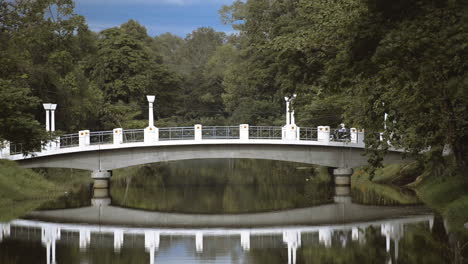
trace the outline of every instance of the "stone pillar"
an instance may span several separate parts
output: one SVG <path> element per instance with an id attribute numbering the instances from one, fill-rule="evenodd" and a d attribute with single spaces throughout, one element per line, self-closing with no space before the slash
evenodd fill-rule
<path id="1" fill-rule="evenodd" d="M 329 143 L 330 139 L 330 127 L 328 126 L 318 126 L 317 129 L 317 141 L 320 142 L 325 143 Z"/>
<path id="2" fill-rule="evenodd" d="M 88 130 L 82 130 L 80 131 L 79 132 L 79 147 L 85 147 L 90 145 L 90 131 Z"/>
<path id="3" fill-rule="evenodd" d="M 0 242 L 2 242 L 3 238 L 8 238 L 10 235 L 10 224 L 4 223 L 0 223 Z"/>
<path id="4" fill-rule="evenodd" d="M 357 143 L 360 144 L 364 145 L 365 130 L 363 129 L 359 129 L 357 135 Z"/>
<path id="5" fill-rule="evenodd" d="M 144 133 L 144 140 L 145 144 L 151 144 L 156 143 L 159 139 L 159 129 L 153 126 L 151 127 L 149 127 L 145 128 Z"/>
<path id="6" fill-rule="evenodd" d="M 117 128 L 113 129 L 113 143 L 114 145 L 118 145 L 123 143 L 123 129 L 121 128 Z"/>
<path id="7" fill-rule="evenodd" d="M 81 251 L 85 251 L 90 243 L 91 233 L 89 229 L 86 229 L 84 228 L 79 230 L 79 247 Z"/>
<path id="8" fill-rule="evenodd" d="M 323 243 L 327 248 L 331 247 L 332 241 L 332 230 L 328 227 L 324 227 L 319 229 L 319 243 Z"/>
<path id="9" fill-rule="evenodd" d="M 92 205 L 95 206 L 105 206 L 110 204 L 111 203 L 110 192 L 109 193 L 110 185 L 110 179 L 112 175 L 112 171 L 104 171 L 96 170 L 98 171 L 93 171 L 91 177 L 92 177 L 94 181 L 93 188 L 93 192 Z"/>
<path id="10" fill-rule="evenodd" d="M 51 131 L 54 132 L 55 130 L 55 109 L 56 105 L 55 103 L 55 108 L 54 106 L 51 110 Z"/>
<path id="11" fill-rule="evenodd" d="M 203 233 L 201 232 L 197 232 L 195 236 L 196 248 L 196 252 L 202 252 L 203 250 Z"/>
<path id="12" fill-rule="evenodd" d="M 250 250 L 250 233 L 247 231 L 242 231 L 241 234 L 241 246 L 243 250 L 248 251 Z"/>
<path id="13" fill-rule="evenodd" d="M 287 125 L 282 128 L 282 139 L 285 140 L 296 140 L 297 138 L 297 126 L 294 124 L 289 124 L 291 125 Z"/>
<path id="14" fill-rule="evenodd" d="M 124 238 L 124 234 L 122 229 L 118 230 L 114 230 L 114 252 L 120 252 L 121 248 L 123 244 Z"/>
<path id="15" fill-rule="evenodd" d="M 43 104 L 44 106 L 45 111 L 46 109 L 46 131 L 50 131 L 50 104 Z"/>
<path id="16" fill-rule="evenodd" d="M 54 225 L 46 225 L 48 226 L 43 226 L 41 232 L 41 240 L 43 245 L 46 246 L 47 254 L 46 252 L 47 258 L 47 263 L 50 264 L 51 262 L 51 256 L 52 258 L 52 263 L 55 263 L 56 256 L 55 255 L 55 247 L 56 241 L 60 239 L 60 237 L 61 233 L 60 228 Z"/>
<path id="17" fill-rule="evenodd" d="M 0 158 L 4 158 L 4 159 L 10 156 L 10 142 L 6 141 L 3 141 L 2 147 L 0 149 Z"/>
<path id="18" fill-rule="evenodd" d="M 358 141 L 358 133 L 356 128 L 351 128 L 350 131 L 350 142 L 353 143 L 357 143 Z"/>
<path id="19" fill-rule="evenodd" d="M 288 252 L 288 264 L 295 264 L 296 262 L 296 254 L 297 250 L 301 245 L 301 235 L 300 231 L 286 231 L 284 232 L 283 233 L 283 242 L 287 244 Z"/>
<path id="20" fill-rule="evenodd" d="M 239 135 L 241 140 L 248 140 L 249 138 L 249 125 L 247 124 L 241 124 L 239 128 Z"/>
<path id="21" fill-rule="evenodd" d="M 334 179 L 335 183 L 335 192 L 334 201 L 337 203 L 351 203 L 351 176 L 353 173 L 353 169 L 349 168 L 338 168 L 333 170 Z"/>
<path id="22" fill-rule="evenodd" d="M 194 139 L 197 141 L 201 141 L 202 139 L 202 125 L 200 124 L 196 124 L 194 127 Z"/>
<path id="23" fill-rule="evenodd" d="M 154 264 L 154 261 L 155 251 L 158 249 L 160 240 L 160 234 L 154 231 L 145 231 L 145 247 L 146 251 L 150 253 L 150 264 Z"/>

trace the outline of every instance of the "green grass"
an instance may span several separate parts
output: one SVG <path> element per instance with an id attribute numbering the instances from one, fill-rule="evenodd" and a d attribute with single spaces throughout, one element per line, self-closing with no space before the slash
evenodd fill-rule
<path id="1" fill-rule="evenodd" d="M 356 169 L 352 177 L 352 187 L 362 192 L 374 192 L 384 197 L 398 202 L 402 204 L 409 204 L 417 202 L 419 200 L 429 207 L 435 210 L 441 214 L 447 222 L 451 231 L 458 232 L 468 235 L 468 229 L 464 228 L 464 223 L 468 222 L 468 189 L 464 183 L 463 175 L 447 160 L 445 167 L 425 168 L 416 163 L 387 165 L 382 168 L 377 169 L 373 178 L 371 179 L 370 175 L 362 169 Z M 405 189 L 412 189 L 416 195 L 406 192 L 401 192 Z"/>
<path id="2" fill-rule="evenodd" d="M 354 191 L 358 191 L 364 193 L 372 192 L 377 194 L 388 200 L 393 201 L 398 204 L 415 204 L 420 203 L 419 199 L 413 194 L 407 190 L 399 186 L 387 184 L 381 184 L 375 182 L 375 178 L 371 181 L 368 173 L 362 169 L 356 169 L 351 179 L 351 184 Z M 386 175 L 389 171 L 398 171 L 393 167 L 385 171 Z M 385 175 L 386 179 L 394 178 Z M 383 173 L 380 175 L 384 175 Z"/>
<path id="3" fill-rule="evenodd" d="M 447 221 L 451 230 L 461 232 L 468 235 L 468 230 L 463 227 L 463 223 L 468 222 L 468 191 L 464 183 L 462 175 L 458 173 L 435 176 L 425 172 L 421 177 L 424 179 L 414 187 L 419 197 L 425 204 L 441 213 L 441 214 Z"/>
<path id="4" fill-rule="evenodd" d="M 55 199 L 63 195 L 65 191 L 69 191 L 74 189 L 86 180 L 90 180 L 89 174 L 85 179 L 83 172 L 70 176 L 69 170 L 63 169 L 55 170 L 39 170 L 35 171 L 19 167 L 15 162 L 6 160 L 0 160 L 0 221 L 8 221 L 21 216 L 28 212 L 37 208 L 44 203 Z"/>

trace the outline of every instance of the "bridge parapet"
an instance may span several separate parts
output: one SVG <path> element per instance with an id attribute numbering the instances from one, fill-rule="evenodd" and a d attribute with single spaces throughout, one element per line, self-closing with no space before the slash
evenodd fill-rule
<path id="1" fill-rule="evenodd" d="M 263 142 L 294 144 L 303 144 L 309 142 L 311 144 L 332 145 L 338 143 L 356 147 L 364 147 L 363 139 L 365 131 L 352 128 L 346 132 L 345 137 L 338 137 L 334 136 L 339 130 L 330 129 L 330 126 L 320 126 L 316 128 L 308 127 L 299 127 L 294 124 L 287 125 L 282 127 L 276 126 L 251 126 L 248 124 L 242 124 L 238 126 L 204 126 L 197 124 L 192 127 L 167 127 L 163 128 L 149 127 L 145 129 L 127 129 L 117 128 L 107 131 L 98 131 L 82 130 L 77 133 L 63 135 L 46 144 L 46 146 L 36 152 L 31 153 L 29 157 L 49 155 L 50 154 L 58 154 L 62 152 L 76 152 L 89 150 L 94 146 L 102 146 L 125 147 L 138 142 L 141 146 L 149 145 L 168 144 L 173 143 L 179 145 L 183 142 L 193 141 L 199 144 L 207 143 L 211 144 L 215 140 L 223 140 L 227 144 L 236 142 L 247 143 L 253 143 L 259 140 Z M 1 148 L 1 158 L 12 159 L 17 160 L 25 158 L 21 144 L 17 144 L 4 142 Z"/>

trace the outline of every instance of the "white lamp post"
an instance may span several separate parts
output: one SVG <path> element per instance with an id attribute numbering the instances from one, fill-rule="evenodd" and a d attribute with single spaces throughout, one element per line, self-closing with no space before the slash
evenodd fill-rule
<path id="1" fill-rule="evenodd" d="M 55 131 L 55 112 L 57 105 L 58 104 L 44 103 L 43 106 L 46 111 L 46 131 Z M 51 111 L 51 123 L 50 120 L 50 116 L 49 111 Z"/>
<path id="2" fill-rule="evenodd" d="M 294 112 L 293 110 L 291 114 L 290 111 L 290 105 L 297 96 L 296 94 L 291 95 L 293 96 L 288 96 L 284 97 L 284 98 L 286 102 L 286 125 L 296 124 L 295 123 Z"/>
<path id="3" fill-rule="evenodd" d="M 49 103 L 44 103 L 43 106 L 46 111 L 46 131 L 50 131 L 50 125 L 49 112 L 51 108 L 51 104 Z"/>
<path id="4" fill-rule="evenodd" d="M 289 125 L 290 123 L 289 105 L 290 103 L 290 97 L 284 97 L 284 98 L 286 102 L 286 125 Z"/>
<path id="5" fill-rule="evenodd" d="M 56 111 L 57 104 L 51 104 L 51 130 L 52 132 L 55 131 L 55 109 Z"/>
<path id="6" fill-rule="evenodd" d="M 149 127 L 154 127 L 154 120 L 153 109 L 153 105 L 155 98 L 155 96 L 153 95 L 147 95 L 147 99 L 149 103 Z"/>

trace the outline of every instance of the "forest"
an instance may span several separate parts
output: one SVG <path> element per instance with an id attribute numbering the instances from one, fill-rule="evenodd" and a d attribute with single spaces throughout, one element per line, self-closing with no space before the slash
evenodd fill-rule
<path id="1" fill-rule="evenodd" d="M 117 128 L 144 128 L 147 124 L 147 103 L 145 95 L 156 95 L 155 110 L 156 126 L 231 125 L 246 123 L 253 125 L 284 125 L 284 96 L 297 93 L 294 106 L 299 126 L 337 125 L 342 122 L 354 127 L 366 129 L 366 141 L 372 164 L 379 165 L 382 154 L 390 145 L 407 149 L 410 154 L 425 152 L 420 158 L 437 165 L 448 161 L 441 154 L 444 149 L 450 153 L 451 161 L 458 170 L 466 175 L 468 138 L 468 3 L 461 0 L 314 0 L 237 0 L 219 11 L 220 19 L 233 27 L 236 33 L 228 35 L 208 27 L 198 28 L 183 38 L 170 33 L 153 37 L 148 35 L 145 26 L 133 19 L 119 26 L 94 33 L 88 28 L 85 17 L 75 13 L 73 0 L 0 0 L 0 142 L 9 141 L 23 144 L 24 149 L 33 149 L 50 136 L 44 129 L 44 111 L 41 103 L 57 103 L 57 133 L 76 133 L 79 129 L 102 130 Z M 383 132 L 384 141 L 378 139 L 378 132 Z"/>

